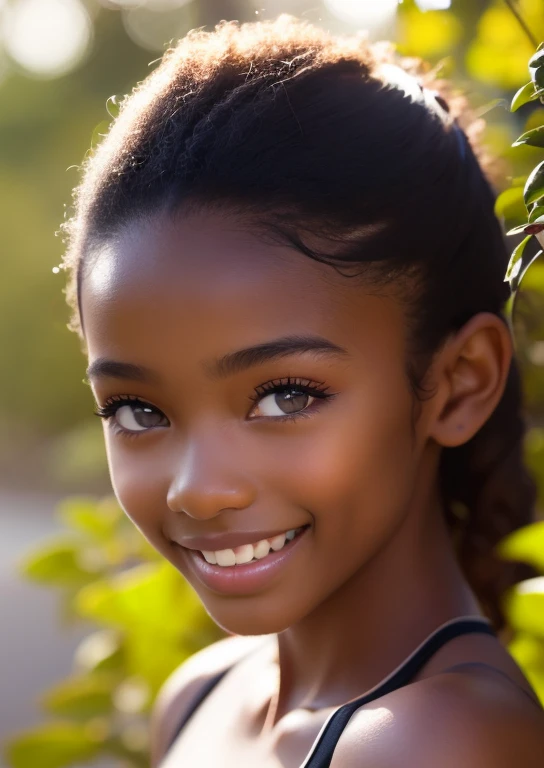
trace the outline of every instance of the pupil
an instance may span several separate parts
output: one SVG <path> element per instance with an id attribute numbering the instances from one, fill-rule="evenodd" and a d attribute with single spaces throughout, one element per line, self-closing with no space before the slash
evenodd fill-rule
<path id="1" fill-rule="evenodd" d="M 303 410 L 307 403 L 303 401 L 309 397 L 308 394 L 300 392 L 297 390 L 292 389 L 275 396 L 277 404 L 280 408 L 283 406 L 286 413 L 291 413 Z M 278 402 L 278 398 L 285 398 L 280 402 Z"/>

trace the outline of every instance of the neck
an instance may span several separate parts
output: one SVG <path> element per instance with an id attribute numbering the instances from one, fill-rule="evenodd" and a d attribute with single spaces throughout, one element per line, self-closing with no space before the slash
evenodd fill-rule
<path id="1" fill-rule="evenodd" d="M 464 579 L 455 558 L 436 493 L 433 499 L 418 500 L 427 513 L 407 515 L 403 525 L 389 544 L 316 610 L 295 625 L 277 635 L 277 662 L 279 666 L 279 691 L 267 721 L 272 726 L 285 714 L 296 708 L 315 709 L 340 706 L 377 685 L 441 624 L 462 615 L 482 615 L 477 602 Z"/>

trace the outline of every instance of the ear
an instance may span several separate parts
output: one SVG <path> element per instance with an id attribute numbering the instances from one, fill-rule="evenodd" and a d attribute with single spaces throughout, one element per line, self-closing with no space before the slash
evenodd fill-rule
<path id="1" fill-rule="evenodd" d="M 483 312 L 474 316 L 457 332 L 450 336 L 435 358 L 431 367 L 435 395 L 432 399 L 434 409 L 429 423 L 429 434 L 440 446 L 451 447 L 462 445 L 473 437 L 493 413 L 503 394 L 513 354 L 513 346 L 510 332 L 504 320 L 491 313 Z"/>

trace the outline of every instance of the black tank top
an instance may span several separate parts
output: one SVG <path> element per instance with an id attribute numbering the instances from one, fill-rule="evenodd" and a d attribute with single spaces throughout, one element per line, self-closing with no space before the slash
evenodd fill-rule
<path id="1" fill-rule="evenodd" d="M 331 713 L 316 738 L 309 753 L 300 768 L 329 768 L 335 747 L 350 718 L 358 708 L 408 684 L 420 670 L 443 645 L 458 636 L 471 633 L 482 633 L 495 636 L 494 632 L 487 620 L 479 617 L 462 617 L 448 622 L 440 627 L 427 638 L 403 663 L 378 685 L 360 697 L 341 706 Z M 180 723 L 171 744 L 177 739 L 182 729 L 204 699 L 232 667 L 229 667 L 210 679 L 202 689 Z"/>

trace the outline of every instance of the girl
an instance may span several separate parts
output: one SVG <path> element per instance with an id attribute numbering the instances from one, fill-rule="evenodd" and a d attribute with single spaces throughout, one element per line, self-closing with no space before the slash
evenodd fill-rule
<path id="1" fill-rule="evenodd" d="M 191 583 L 211 617 L 230 636 L 193 656 L 166 682 L 153 715 L 152 765 L 167 768 L 459 768 L 536 768 L 544 762 L 544 715 L 534 692 L 495 634 L 503 625 L 499 594 L 523 574 L 495 558 L 494 547 L 504 535 L 531 520 L 535 491 L 522 463 L 523 428 L 519 378 L 502 309 L 510 291 L 503 280 L 509 255 L 493 210 L 494 196 L 464 131 L 448 109 L 448 86 L 408 60 L 396 61 L 391 46 L 370 44 L 357 35 L 343 39 L 284 15 L 275 22 L 243 25 L 222 22 L 214 32 L 194 31 L 179 43 L 125 102 L 106 139 L 87 163 L 68 228 L 69 294 L 89 358 L 89 376 L 103 422 L 112 479 L 118 499 L 139 530 Z M 459 98 L 449 100 L 469 126 L 467 108 Z"/>

